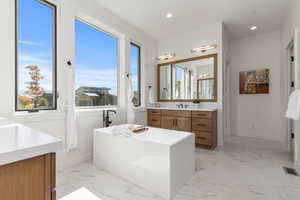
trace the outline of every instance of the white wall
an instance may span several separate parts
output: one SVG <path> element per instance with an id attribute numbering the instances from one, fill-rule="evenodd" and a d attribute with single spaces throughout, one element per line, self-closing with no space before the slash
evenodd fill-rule
<path id="1" fill-rule="evenodd" d="M 173 34 L 169 37 L 158 41 L 158 55 L 163 55 L 164 53 L 171 52 L 176 54 L 176 57 L 171 60 L 176 60 L 194 57 L 207 54 L 218 53 L 218 103 L 201 103 L 202 107 L 213 108 L 218 108 L 218 144 L 223 146 L 223 82 L 223 23 L 217 23 L 211 25 L 205 26 L 193 31 L 180 34 Z M 209 44 L 217 44 L 218 48 L 215 50 L 209 51 L 204 54 L 195 54 L 191 53 L 191 49 L 197 47 Z M 150 77 L 150 80 L 155 86 L 157 81 L 156 76 L 152 76 L 154 77 Z M 167 106 L 175 106 L 178 102 L 176 103 L 161 103 L 162 105 Z M 154 98 L 157 99 L 156 96 L 157 95 L 156 86 L 154 93 L 155 94 Z M 156 75 L 157 70 L 157 66 L 153 70 Z"/>
<path id="2" fill-rule="evenodd" d="M 300 0 L 291 0 L 289 4 L 288 11 L 281 30 L 281 54 L 282 62 L 281 75 L 287 78 L 288 74 L 288 70 L 287 61 L 288 60 L 286 48 L 292 39 L 296 40 L 295 46 L 296 60 L 296 80 L 295 84 L 297 89 L 300 89 L 300 71 L 299 67 L 300 61 L 299 62 L 300 57 L 300 53 L 299 49 L 300 45 L 300 39 L 299 41 L 300 35 Z M 296 120 L 295 125 L 295 162 L 300 165 L 300 122 Z M 284 117 L 285 112 L 287 105 L 287 99 L 282 99 L 281 106 L 281 110 L 282 132 L 287 132 L 287 121 Z M 281 96 L 288 96 L 288 80 L 284 78 L 281 82 Z"/>
<path id="3" fill-rule="evenodd" d="M 223 35 L 222 39 L 223 45 L 223 91 L 223 115 L 224 139 L 230 139 L 231 132 L 230 119 L 231 104 L 230 85 L 231 76 L 230 78 L 230 69 L 228 63 L 229 63 L 228 59 L 229 55 L 229 38 L 228 31 L 224 25 L 223 26 Z"/>
<path id="4" fill-rule="evenodd" d="M 233 135 L 251 137 L 277 141 L 284 141 L 280 131 L 281 126 L 280 111 L 280 101 L 281 97 L 280 92 L 280 82 L 281 78 L 280 69 L 281 65 L 280 60 L 280 30 L 268 33 L 262 34 L 230 42 L 229 51 L 229 62 L 231 78 L 231 129 Z M 244 71 L 260 69 L 264 69 L 266 68 L 270 69 L 270 90 L 269 94 L 259 94 L 239 95 L 239 72 Z"/>
<path id="5" fill-rule="evenodd" d="M 1 97 L 0 104 L 0 116 L 3 116 L 49 134 L 56 136 L 64 140 L 65 130 L 65 121 L 66 89 L 66 79 L 68 71 L 65 62 L 70 59 L 74 61 L 74 22 L 75 16 L 84 16 L 101 25 L 120 33 L 124 38 L 122 51 L 124 56 L 121 60 L 121 72 L 120 77 L 122 81 L 123 92 L 120 97 L 122 103 L 118 108 L 119 114 L 113 118 L 115 123 L 121 123 L 125 122 L 125 117 L 124 113 L 126 106 L 126 88 L 124 80 L 125 74 L 129 66 L 129 48 L 124 45 L 129 45 L 130 39 L 138 42 L 142 47 L 142 93 L 143 107 L 147 102 L 148 74 L 154 73 L 148 69 L 156 65 L 155 56 L 156 58 L 156 41 L 102 7 L 94 0 L 70 0 L 58 1 L 52 0 L 58 7 L 58 89 L 60 93 L 59 106 L 58 111 L 48 112 L 42 112 L 33 114 L 23 113 L 14 113 L 14 103 L 15 47 L 15 24 L 14 20 L 15 16 L 15 10 L 14 1 L 10 0 L 1 0 L 0 21 L 2 27 L 0 41 L 1 45 L 0 52 L 1 59 L 0 84 Z M 58 157 L 58 163 L 59 167 L 65 167 L 91 158 L 92 154 L 92 130 L 102 126 L 102 110 L 79 111 L 79 122 L 78 126 L 79 132 L 79 144 L 77 149 L 69 153 L 63 152 L 59 152 Z M 146 123 L 146 114 L 145 109 L 141 108 L 137 110 L 137 123 Z"/>

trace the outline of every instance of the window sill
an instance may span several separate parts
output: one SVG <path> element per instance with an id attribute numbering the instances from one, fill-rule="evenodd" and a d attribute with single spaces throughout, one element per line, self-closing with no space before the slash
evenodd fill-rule
<path id="1" fill-rule="evenodd" d="M 14 112 L 12 118 L 13 116 L 13 119 L 18 121 L 19 122 L 23 123 L 30 122 L 38 122 L 50 120 L 64 120 L 65 118 L 65 113 L 57 110 L 49 110 L 45 111 L 40 111 L 35 113 L 23 112 Z"/>
<path id="2" fill-rule="evenodd" d="M 81 113 L 84 112 L 97 112 L 105 110 L 117 110 L 117 107 L 115 106 L 111 107 L 98 107 L 90 108 L 86 107 L 88 108 L 83 108 L 77 107 L 75 108 L 75 112 Z"/>
<path id="3" fill-rule="evenodd" d="M 35 112 L 21 111 L 16 111 L 14 112 L 14 116 L 29 116 L 42 115 L 48 113 L 46 114 L 52 113 L 56 113 L 59 111 L 57 110 L 39 110 L 39 112 Z"/>
<path id="4" fill-rule="evenodd" d="M 115 106 L 116 107 L 102 107 L 86 108 L 82 108 L 76 107 L 75 110 L 76 113 L 79 118 L 82 117 L 99 117 L 101 116 L 102 118 L 102 112 L 106 110 L 115 110 L 119 109 Z"/>

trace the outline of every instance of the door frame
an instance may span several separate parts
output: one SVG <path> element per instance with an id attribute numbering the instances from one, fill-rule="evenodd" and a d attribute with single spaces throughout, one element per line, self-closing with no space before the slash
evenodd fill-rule
<path id="1" fill-rule="evenodd" d="M 223 118 L 225 119 L 224 130 L 224 139 L 230 140 L 231 132 L 231 96 L 232 92 L 230 88 L 231 84 L 231 70 L 229 64 L 229 63 L 226 59 L 225 62 L 225 68 L 224 93 L 224 103 L 225 105 L 224 110 L 224 114 Z"/>
<path id="2" fill-rule="evenodd" d="M 287 76 L 287 81 L 288 85 L 287 92 L 287 102 L 288 102 L 290 94 L 291 75 L 291 65 L 290 67 L 291 61 L 290 62 L 291 55 L 290 51 L 292 47 L 293 48 L 294 64 L 294 83 L 295 89 L 299 88 L 298 77 L 297 79 L 298 69 L 297 70 L 298 62 L 298 31 L 295 27 L 294 32 L 294 33 L 290 40 L 286 48 Z M 298 132 L 297 128 L 298 127 L 294 126 L 294 147 L 293 152 L 290 152 L 293 154 L 293 158 L 292 158 L 294 163 L 298 163 L 298 148 L 299 148 L 297 144 L 297 136 L 296 132 Z M 288 119 L 287 122 L 287 146 L 291 151 L 291 134 L 290 136 L 291 126 L 290 119 Z M 294 120 L 294 125 L 296 125 L 295 121 Z"/>

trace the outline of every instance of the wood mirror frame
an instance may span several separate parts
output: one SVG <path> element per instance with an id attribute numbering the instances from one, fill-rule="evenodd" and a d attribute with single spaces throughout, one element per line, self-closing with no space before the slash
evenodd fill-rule
<path id="1" fill-rule="evenodd" d="M 217 102 L 218 94 L 218 54 L 211 54 L 207 55 L 195 57 L 179 60 L 163 63 L 158 64 L 157 67 L 157 101 L 160 102 L 192 102 L 196 100 L 196 101 L 205 102 Z M 214 99 L 173 99 L 173 95 L 172 94 L 171 99 L 160 99 L 160 68 L 167 65 L 171 65 L 179 63 L 195 61 L 196 60 L 206 59 L 209 58 L 214 58 Z"/>

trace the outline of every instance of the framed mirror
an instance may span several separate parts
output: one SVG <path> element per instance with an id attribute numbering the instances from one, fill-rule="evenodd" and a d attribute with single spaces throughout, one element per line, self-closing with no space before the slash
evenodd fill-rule
<path id="1" fill-rule="evenodd" d="M 190 101 L 198 100 L 204 102 L 217 102 L 217 54 L 208 55 L 181 60 L 166 63 L 158 64 L 158 101 L 186 101 Z"/>

